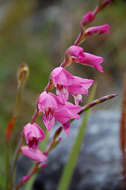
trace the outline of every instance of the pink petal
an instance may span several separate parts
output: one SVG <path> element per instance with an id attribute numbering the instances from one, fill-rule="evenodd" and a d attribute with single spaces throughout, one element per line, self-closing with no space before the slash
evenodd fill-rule
<path id="1" fill-rule="evenodd" d="M 82 100 L 82 95 L 78 94 L 79 95 L 74 96 L 74 100 L 76 105 L 80 105 L 79 104 Z"/>
<path id="2" fill-rule="evenodd" d="M 56 108 L 57 107 L 57 103 L 55 99 L 52 95 L 52 93 L 48 93 L 44 91 L 44 92 L 40 94 L 38 101 L 38 108 L 40 112 L 44 112 L 46 110 L 44 109 L 51 108 Z"/>
<path id="3" fill-rule="evenodd" d="M 78 113 L 82 108 L 81 106 L 75 105 L 71 103 L 67 102 L 66 102 L 64 106 L 63 105 L 61 106 L 56 110 L 55 111 L 54 116 L 55 114 L 55 119 L 61 123 L 62 124 L 66 123 L 67 122 L 72 119 L 77 118 L 75 119 L 79 119 L 79 117 Z"/>
<path id="4" fill-rule="evenodd" d="M 43 114 L 43 121 L 48 131 L 49 130 L 50 131 L 53 127 L 55 123 L 55 119 L 53 114 L 52 116 L 49 112 L 49 115 Z"/>
<path id="5" fill-rule="evenodd" d="M 40 126 L 35 123 L 31 124 L 32 123 L 29 123 L 25 125 L 23 131 L 27 144 L 28 144 L 29 140 L 32 140 L 32 138 L 36 138 L 38 141 L 42 141 L 45 137 L 44 131 L 40 128 Z"/>
<path id="6" fill-rule="evenodd" d="M 88 95 L 88 89 L 90 88 L 94 81 L 93 80 L 85 79 L 75 76 L 74 75 L 73 84 L 72 85 L 68 87 L 68 89 L 69 93 L 73 95 L 84 94 Z"/>
<path id="7" fill-rule="evenodd" d="M 57 84 L 65 86 L 69 84 L 70 84 L 72 78 L 73 78 L 72 74 L 71 74 L 66 70 L 62 67 L 58 67 L 54 69 L 51 73 L 51 80 L 52 78 L 54 85 L 55 83 L 55 88 L 57 85 Z"/>
<path id="8" fill-rule="evenodd" d="M 103 59 L 102 57 L 87 53 L 85 53 L 85 55 L 84 59 L 80 62 L 79 63 L 81 64 L 90 66 L 95 68 L 101 72 L 103 72 L 102 66 L 100 64 L 104 61 L 104 57 Z"/>
<path id="9" fill-rule="evenodd" d="M 64 105 L 63 108 L 62 106 L 59 110 L 58 108 L 56 112 L 55 110 L 55 119 L 61 123 L 61 124 L 65 123 L 71 119 L 78 117 L 72 113 L 66 108 L 65 107 Z"/>
<path id="10" fill-rule="evenodd" d="M 37 162 L 40 162 L 48 160 L 47 159 L 47 158 L 42 152 L 37 149 L 33 149 L 28 147 L 29 146 L 22 146 L 21 149 L 22 153 L 26 156 Z"/>
<path id="11" fill-rule="evenodd" d="M 66 106 L 68 110 L 72 113 L 74 117 L 72 119 L 74 118 L 79 119 L 79 115 L 78 114 L 82 109 L 82 107 L 78 105 L 75 105 L 69 102 L 66 102 L 65 106 Z"/>
<path id="12" fill-rule="evenodd" d="M 85 55 L 84 54 L 83 48 L 79 46 L 75 45 L 73 45 L 69 47 L 66 52 L 66 57 L 68 55 L 72 56 L 73 60 L 74 63 L 74 58 L 76 61 L 76 59 L 80 61 L 84 59 Z"/>
<path id="13" fill-rule="evenodd" d="M 69 94 L 68 90 L 64 87 L 63 87 L 60 89 L 59 90 L 57 86 L 56 93 L 59 98 L 59 100 L 62 104 L 66 104 L 64 103 L 68 100 Z"/>
<path id="14" fill-rule="evenodd" d="M 69 136 L 70 126 L 70 122 L 66 122 L 68 123 L 63 124 L 63 128 L 66 135 L 67 136 Z"/>

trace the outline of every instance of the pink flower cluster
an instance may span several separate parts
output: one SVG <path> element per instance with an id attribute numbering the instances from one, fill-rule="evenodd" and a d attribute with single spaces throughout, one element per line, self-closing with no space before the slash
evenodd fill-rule
<path id="1" fill-rule="evenodd" d="M 86 79 L 75 76 L 68 72 L 64 67 L 75 62 L 84 65 L 90 66 L 102 72 L 103 70 L 101 64 L 104 60 L 102 57 L 98 56 L 85 52 L 84 52 L 83 48 L 78 45 L 72 45 L 67 49 L 65 53 L 64 64 L 56 68 L 51 72 L 50 76 L 50 80 L 56 89 L 56 94 L 49 92 L 45 90 L 39 95 L 37 107 L 40 113 L 42 113 L 42 119 L 45 126 L 49 132 L 55 125 L 55 121 L 59 122 L 64 130 L 65 133 L 68 137 L 70 128 L 70 123 L 71 119 L 79 119 L 79 112 L 83 109 L 79 104 L 82 100 L 82 95 L 88 95 L 88 90 L 92 85 L 94 81 L 90 79 Z M 26 145 L 21 147 L 22 153 L 33 160 L 37 162 L 45 162 L 47 158 L 46 159 L 46 154 L 42 153 L 39 149 L 39 144 L 45 137 L 43 130 L 35 123 L 29 123 L 24 126 L 23 133 L 26 140 Z M 85 36 L 89 36 L 95 34 L 100 34 L 109 33 L 109 27 L 106 23 L 106 25 L 91 27 L 87 28 L 84 32 L 85 32 Z M 90 23 L 94 18 L 93 12 L 89 12 L 89 13 L 85 15 L 82 19 L 81 26 L 84 26 Z M 70 93 L 74 99 L 74 104 L 69 101 L 69 97 Z"/>

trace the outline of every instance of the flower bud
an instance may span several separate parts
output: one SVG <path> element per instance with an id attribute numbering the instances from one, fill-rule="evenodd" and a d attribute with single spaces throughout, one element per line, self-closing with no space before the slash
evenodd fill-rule
<path id="1" fill-rule="evenodd" d="M 111 3 L 112 3 L 113 0 L 105 0 L 102 5 L 102 10 L 104 8 Z"/>
<path id="2" fill-rule="evenodd" d="M 19 86 L 21 85 L 25 86 L 24 85 L 28 78 L 29 74 L 29 68 L 27 64 L 21 64 L 18 69 L 17 72 L 17 81 Z"/>
<path id="3" fill-rule="evenodd" d="M 93 21 L 94 17 L 93 11 L 92 13 L 91 11 L 89 12 L 85 15 L 82 17 L 81 23 L 81 27 L 83 27 Z"/>
<path id="4" fill-rule="evenodd" d="M 109 25 L 107 24 L 103 25 L 90 27 L 86 29 L 85 34 L 86 36 L 90 36 L 96 34 L 108 34 L 109 32 Z"/>

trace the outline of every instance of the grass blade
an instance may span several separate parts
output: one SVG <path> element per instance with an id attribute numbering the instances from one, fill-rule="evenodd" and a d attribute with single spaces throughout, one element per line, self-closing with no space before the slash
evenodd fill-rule
<path id="1" fill-rule="evenodd" d="M 58 190 L 67 190 L 69 186 L 74 170 L 78 157 L 82 143 L 83 143 L 83 138 L 85 131 L 88 119 L 90 113 L 90 109 L 85 112 L 83 120 L 79 131 L 74 144 L 68 160 L 68 162 L 67 162 L 62 175 L 59 186 L 58 185 Z M 90 96 L 89 98 L 89 102 L 91 102 L 93 100 L 95 93 L 96 89 L 96 85 L 94 85 Z"/>

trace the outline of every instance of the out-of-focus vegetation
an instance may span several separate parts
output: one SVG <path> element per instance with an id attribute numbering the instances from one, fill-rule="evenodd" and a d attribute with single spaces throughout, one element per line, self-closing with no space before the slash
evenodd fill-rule
<path id="1" fill-rule="evenodd" d="M 22 62 L 26 62 L 30 68 L 30 76 L 22 98 L 22 104 L 20 110 L 20 115 L 16 124 L 17 134 L 19 130 L 24 124 L 30 120 L 35 104 L 37 96 L 43 89 L 47 82 L 50 71 L 56 66 L 58 66 L 63 57 L 65 49 L 73 42 L 80 29 L 79 26 L 80 18 L 88 11 L 94 9 L 97 3 L 97 0 L 81 0 L 77 1 L 73 0 L 67 1 L 68 0 L 54 1 L 48 0 L 46 4 L 40 1 L 30 0 L 15 0 L 11 1 L 7 0 L 0 2 L 0 104 L 1 108 L 0 115 L 0 155 L 3 155 L 5 148 L 4 143 L 4 132 L 11 115 L 14 106 L 16 91 L 16 71 L 18 67 Z M 95 25 L 106 24 L 106 23 L 110 24 L 111 31 L 110 35 L 93 37 L 89 39 L 83 44 L 84 50 L 104 57 L 105 58 L 104 67 L 104 75 L 93 69 L 76 64 L 72 65 L 69 69 L 73 72 L 86 78 L 87 77 L 97 79 L 98 82 L 97 95 L 100 96 L 113 92 L 120 92 L 122 79 L 125 72 L 126 50 L 126 23 L 125 19 L 126 13 L 126 2 L 123 0 L 115 0 L 112 6 L 110 6 L 97 16 L 93 24 Z M 2 156 L 0 156 L 0 164 L 2 167 L 0 169 L 0 189 L 3 189 L 3 179 L 5 172 L 4 170 L 4 161 Z M 18 135 L 17 135 L 14 143 L 18 139 Z"/>

